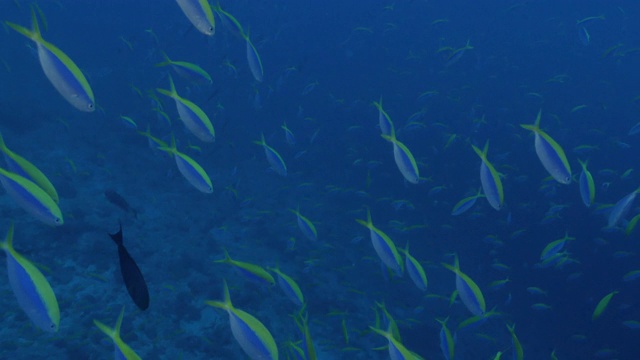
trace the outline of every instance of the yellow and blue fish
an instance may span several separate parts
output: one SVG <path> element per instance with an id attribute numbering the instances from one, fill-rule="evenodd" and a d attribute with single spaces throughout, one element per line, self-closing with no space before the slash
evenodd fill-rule
<path id="1" fill-rule="evenodd" d="M 639 191 L 640 193 L 640 188 L 638 188 L 621 199 L 612 207 L 608 217 L 608 227 L 612 228 L 616 226 L 621 223 L 624 218 L 628 213 L 631 208 L 636 196 Z"/>
<path id="2" fill-rule="evenodd" d="M 253 360 L 278 360 L 278 349 L 274 340 L 270 332 L 260 321 L 250 314 L 234 307 L 231 301 L 228 287 L 225 279 L 224 284 L 224 301 L 206 301 L 207 305 L 225 310 L 228 314 L 232 333 L 234 337 L 245 353 Z"/>
<path id="3" fill-rule="evenodd" d="M 198 31 L 208 36 L 213 36 L 215 33 L 215 19 L 210 5 L 209 4 L 208 0 L 175 0 L 185 15 Z"/>
<path id="4" fill-rule="evenodd" d="M 390 117 L 387 113 L 383 108 L 382 103 L 382 97 L 379 102 L 373 102 L 373 104 L 378 110 L 378 117 L 379 127 L 383 135 L 391 136 L 395 132 L 393 123 Z"/>
<path id="5" fill-rule="evenodd" d="M 391 270 L 397 275 L 401 276 L 403 272 L 403 264 L 399 253 L 395 245 L 388 235 L 387 235 L 373 225 L 370 210 L 367 208 L 367 220 L 365 221 L 358 218 L 356 221 L 370 230 L 370 236 L 373 247 L 381 261 Z"/>
<path id="6" fill-rule="evenodd" d="M 316 241 L 318 236 L 317 231 L 313 223 L 309 219 L 304 216 L 297 210 L 289 209 L 292 213 L 296 214 L 297 222 L 300 229 L 306 238 L 312 241 Z"/>
<path id="7" fill-rule="evenodd" d="M 22 208 L 39 220 L 48 225 L 55 226 L 60 226 L 64 223 L 62 214 L 58 206 L 51 196 L 35 183 L 24 177 L 0 168 L 0 182 L 13 200 Z"/>
<path id="8" fill-rule="evenodd" d="M 417 288 L 424 292 L 428 291 L 427 290 L 428 282 L 425 271 L 422 266 L 409 252 L 409 246 L 408 243 L 405 249 L 399 249 L 405 256 L 405 267 L 407 272 Z"/>
<path id="9" fill-rule="evenodd" d="M 452 210 L 451 215 L 456 216 L 460 215 L 472 208 L 475 204 L 478 198 L 484 197 L 480 188 L 475 195 L 464 198 L 457 203 Z"/>
<path id="10" fill-rule="evenodd" d="M 246 42 L 246 49 L 248 65 L 255 80 L 259 82 L 262 82 L 264 78 L 264 72 L 263 65 L 261 59 L 257 50 L 251 41 L 248 34 L 241 34 Z"/>
<path id="11" fill-rule="evenodd" d="M 121 329 L 124 313 L 124 307 L 123 307 L 119 316 L 116 323 L 115 328 L 111 329 L 106 325 L 97 320 L 93 321 L 95 325 L 113 341 L 114 346 L 115 350 L 114 357 L 115 360 L 141 360 L 141 357 L 127 344 L 122 340 L 120 335 Z"/>
<path id="12" fill-rule="evenodd" d="M 500 210 L 504 204 L 504 192 L 502 183 L 500 177 L 500 175 L 491 163 L 487 158 L 489 142 L 487 141 L 482 151 L 477 147 L 472 145 L 474 152 L 481 158 L 480 175 L 481 182 L 484 193 L 490 205 L 496 210 Z"/>
<path id="13" fill-rule="evenodd" d="M 284 161 L 278 152 L 267 144 L 265 141 L 264 134 L 261 134 L 261 141 L 254 141 L 255 144 L 262 146 L 265 152 L 265 155 L 270 165 L 272 170 L 282 177 L 287 176 L 287 167 Z"/>
<path id="14" fill-rule="evenodd" d="M 7 25 L 19 33 L 36 42 L 39 60 L 42 68 L 46 76 L 60 94 L 71 104 L 80 111 L 91 112 L 95 111 L 95 102 L 94 95 L 90 86 L 84 75 L 75 63 L 63 52 L 55 46 L 42 38 L 37 19 L 32 6 L 31 12 L 32 18 L 32 30 L 10 22 L 6 22 Z"/>
<path id="15" fill-rule="evenodd" d="M 583 202 L 586 207 L 590 207 L 593 203 L 595 198 L 595 185 L 594 180 L 592 175 L 587 168 L 587 161 L 583 161 L 579 160 L 582 170 L 579 180 L 579 186 L 581 198 Z"/>
<path id="16" fill-rule="evenodd" d="M 475 316 L 482 316 L 486 311 L 486 305 L 484 297 L 478 285 L 467 275 L 460 270 L 458 258 L 456 254 L 454 262 L 454 266 L 444 263 L 442 263 L 443 266 L 456 274 L 456 288 L 458 295 L 467 309 Z"/>
<path id="17" fill-rule="evenodd" d="M 59 203 L 59 197 L 55 188 L 48 178 L 34 165 L 26 159 L 10 150 L 6 145 L 1 134 L 0 135 L 0 151 L 4 152 L 4 157 L 10 171 L 32 181 L 47 193 L 55 203 Z"/>
<path id="18" fill-rule="evenodd" d="M 166 53 L 162 52 L 165 60 L 155 65 L 156 67 L 171 66 L 177 74 L 188 80 L 193 81 L 197 83 L 203 83 L 208 85 L 212 83 L 212 79 L 210 75 L 203 69 L 199 66 L 195 64 L 189 62 L 183 61 L 179 61 L 171 60 Z"/>
<path id="19" fill-rule="evenodd" d="M 448 318 L 444 320 L 440 320 L 436 319 L 437 322 L 441 324 L 441 329 L 439 334 L 440 340 L 440 348 L 443 355 L 446 360 L 454 360 L 455 356 L 455 347 L 457 336 L 452 334 L 446 324 Z"/>
<path id="20" fill-rule="evenodd" d="M 6 237 L 5 241 L 0 243 L 0 247 L 4 250 L 7 256 L 7 267 L 9 280 L 12 289 L 18 301 L 19 305 L 32 322 L 39 328 L 47 332 L 55 332 L 59 329 L 60 313 L 56 297 L 51 286 L 42 273 L 27 259 L 13 249 L 13 242 L 14 226 L 12 224 Z"/>
<path id="21" fill-rule="evenodd" d="M 548 173 L 557 181 L 562 184 L 569 184 L 571 181 L 571 168 L 564 151 L 558 143 L 545 132 L 540 129 L 541 109 L 537 115 L 534 125 L 521 124 L 522 128 L 532 131 L 535 136 L 535 148 L 537 156 Z"/>
<path id="22" fill-rule="evenodd" d="M 165 151 L 173 155 L 177 166 L 180 172 L 187 181 L 197 189 L 204 193 L 213 193 L 213 187 L 210 178 L 206 172 L 195 160 L 183 153 L 177 150 L 175 139 L 172 139 L 171 147 L 158 147 L 159 150 Z"/>
<path id="23" fill-rule="evenodd" d="M 271 271 L 277 274 L 278 278 L 278 283 L 280 287 L 288 298 L 296 305 L 301 306 L 304 304 L 304 297 L 302 291 L 298 285 L 291 277 L 279 270 L 279 268 L 267 268 Z"/>
<path id="24" fill-rule="evenodd" d="M 204 142 L 213 142 L 215 139 L 215 132 L 212 124 L 209 118 L 202 109 L 192 102 L 180 96 L 177 92 L 171 76 L 169 76 L 170 84 L 170 90 L 162 89 L 155 89 L 160 93 L 173 99 L 174 99 L 179 116 L 189 131 L 193 134 L 200 140 Z"/>
<path id="25" fill-rule="evenodd" d="M 401 142 L 396 138 L 395 131 L 392 131 L 391 136 L 382 134 L 382 137 L 393 144 L 394 159 L 397 166 L 404 178 L 409 182 L 413 184 L 418 184 L 420 180 L 419 170 L 416 162 L 410 150 Z"/>
<path id="26" fill-rule="evenodd" d="M 231 265 L 235 267 L 242 275 L 251 280 L 262 283 L 266 283 L 271 286 L 275 284 L 275 280 L 271 274 L 263 268 L 257 265 L 245 262 L 235 260 L 230 257 L 226 249 L 224 251 L 225 258 L 220 260 L 215 260 L 214 263 L 223 263 Z"/>
<path id="27" fill-rule="evenodd" d="M 242 26 L 236 18 L 232 15 L 221 8 L 219 3 L 211 9 L 216 13 L 217 13 L 220 18 L 223 25 L 228 29 L 236 36 L 239 38 L 244 38 L 244 30 Z"/>
<path id="28" fill-rule="evenodd" d="M 390 332 L 375 328 L 370 326 L 369 328 L 377 334 L 384 337 L 388 340 L 388 350 L 390 359 L 397 360 L 419 360 L 422 358 L 417 355 L 409 350 L 398 340 L 392 336 Z"/>
<path id="29" fill-rule="evenodd" d="M 515 333 L 515 324 L 511 325 L 507 324 L 507 328 L 511 336 L 513 349 L 512 350 L 512 359 L 515 360 L 523 360 L 524 358 L 524 351 L 522 346 L 518 338 Z"/>

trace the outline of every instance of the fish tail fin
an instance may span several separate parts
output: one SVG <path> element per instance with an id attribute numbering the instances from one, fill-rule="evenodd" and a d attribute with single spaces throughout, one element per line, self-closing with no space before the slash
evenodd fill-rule
<path id="1" fill-rule="evenodd" d="M 588 163 L 589 160 L 588 159 L 584 161 L 583 161 L 580 159 L 578 159 L 579 162 L 583 170 L 586 170 Z M 0 145 L 1 147 L 1 143 Z"/>
<path id="2" fill-rule="evenodd" d="M 233 306 L 231 302 L 230 293 L 228 287 L 228 283 L 227 285 L 226 279 L 223 279 L 224 289 L 224 304 L 229 307 L 227 308 L 233 309 Z"/>
<path id="3" fill-rule="evenodd" d="M 122 246 L 123 244 L 123 240 L 122 227 L 120 222 L 119 224 L 119 231 L 113 234 L 109 233 L 109 235 L 114 242 L 119 246 Z"/>
<path id="4" fill-rule="evenodd" d="M 485 150 L 480 150 L 479 148 L 474 145 L 472 145 L 472 147 L 475 153 L 483 160 L 486 158 L 484 151 Z M 487 146 L 486 144 L 485 147 Z"/>
<path id="5" fill-rule="evenodd" d="M 226 310 L 232 310 L 233 306 L 231 302 L 228 286 L 226 280 L 227 279 L 223 279 L 224 287 L 224 297 L 223 301 L 206 301 L 205 303 L 210 306 Z"/>
<path id="6" fill-rule="evenodd" d="M 1 132 L 0 134 L 0 151 L 5 152 L 7 152 L 9 150 L 6 145 L 3 138 Z"/>
<path id="7" fill-rule="evenodd" d="M 109 338 L 114 339 L 115 335 L 115 331 L 116 330 L 112 329 L 103 323 L 99 321 L 94 319 L 93 321 L 96 326 L 105 334 L 109 337 Z"/>
<path id="8" fill-rule="evenodd" d="M 402 248 L 398 248 L 398 251 L 406 255 L 407 257 L 409 254 L 409 243 L 408 241 L 404 249 Z"/>
<path id="9" fill-rule="evenodd" d="M 35 41 L 43 40 L 42 39 L 41 32 L 39 26 L 36 15 L 35 10 L 33 6 L 31 6 L 32 27 L 31 38 Z"/>
<path id="10" fill-rule="evenodd" d="M 170 87 L 170 91 L 173 95 L 177 95 L 177 92 L 171 75 L 169 75 Z"/>
<path id="11" fill-rule="evenodd" d="M 94 319 L 94 323 L 98 328 L 115 342 L 120 339 L 120 331 L 123 319 L 124 313 L 124 305 L 118 318 L 115 326 L 113 329 L 99 321 Z"/>
<path id="12" fill-rule="evenodd" d="M 121 327 L 123 320 L 124 313 L 125 309 L 125 307 L 123 306 L 118 318 L 114 329 L 115 336 L 118 340 L 120 337 L 120 333 Z"/>
<path id="13" fill-rule="evenodd" d="M 162 52 L 162 56 L 163 54 L 164 61 L 155 65 L 157 67 L 169 65 L 173 64 L 172 63 L 171 59 L 168 56 L 163 50 Z"/>
<path id="14" fill-rule="evenodd" d="M 535 121 L 533 125 L 525 124 L 520 124 L 521 127 L 527 130 L 529 130 L 535 133 L 538 133 L 540 129 L 541 112 L 541 108 L 537 114 Z"/>
<path id="15" fill-rule="evenodd" d="M 13 250 L 13 240 L 14 226 L 12 222 L 11 225 L 5 239 L 5 241 L 0 241 L 0 249 L 11 251 Z"/>
<path id="16" fill-rule="evenodd" d="M 224 252 L 224 259 L 214 260 L 214 263 L 231 263 L 232 261 L 232 260 L 225 247 Z"/>
<path id="17" fill-rule="evenodd" d="M 487 141 L 486 141 L 484 146 L 482 152 L 485 157 L 485 159 L 488 152 L 489 145 L 489 141 L 487 138 Z"/>
<path id="18" fill-rule="evenodd" d="M 266 144 L 265 137 L 264 139 L 264 135 L 265 134 L 261 133 L 261 139 L 259 140 L 253 141 L 254 143 L 258 145 L 265 146 Z"/>
<path id="19" fill-rule="evenodd" d="M 11 22 L 5 21 L 5 24 L 17 32 L 30 39 L 36 41 L 35 38 L 34 32 L 24 27 Z"/>
<path id="20" fill-rule="evenodd" d="M 537 129 L 541 128 L 540 127 L 541 113 L 541 109 L 539 109 L 539 111 L 537 115 L 536 119 L 534 123 L 534 127 Z"/>

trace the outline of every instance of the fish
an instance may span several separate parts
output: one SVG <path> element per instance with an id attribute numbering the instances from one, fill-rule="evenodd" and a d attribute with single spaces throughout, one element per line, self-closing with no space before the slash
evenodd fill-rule
<path id="1" fill-rule="evenodd" d="M 417 164 L 410 150 L 401 142 L 397 140 L 394 130 L 390 136 L 384 134 L 380 135 L 386 140 L 392 143 L 395 163 L 403 176 L 407 181 L 413 184 L 418 184 L 421 180 Z"/>
<path id="2" fill-rule="evenodd" d="M 476 195 L 470 196 L 462 199 L 454 206 L 452 210 L 451 215 L 456 216 L 460 215 L 472 208 L 475 204 L 477 199 L 486 196 L 481 193 L 481 189 L 479 189 Z"/>
<path id="3" fill-rule="evenodd" d="M 112 329 L 106 325 L 97 320 L 93 320 L 94 324 L 113 341 L 115 350 L 114 359 L 117 360 L 141 360 L 141 357 L 127 344 L 122 340 L 120 335 L 121 329 L 124 313 L 124 307 L 123 307 L 117 320 L 115 327 Z"/>
<path id="4" fill-rule="evenodd" d="M 118 247 L 118 252 L 121 274 L 130 297 L 139 309 L 145 311 L 149 306 L 149 294 L 147 285 L 142 273 L 135 261 L 128 252 L 123 243 L 123 237 L 122 226 L 120 223 L 118 232 L 114 234 L 108 234 Z"/>
<path id="5" fill-rule="evenodd" d="M 397 275 L 401 276 L 403 272 L 403 264 L 398 251 L 395 245 L 388 235 L 387 235 L 373 225 L 370 210 L 367 208 L 367 220 L 356 219 L 357 222 L 370 230 L 370 238 L 375 251 L 382 262 Z"/>
<path id="6" fill-rule="evenodd" d="M 199 66 L 195 64 L 189 62 L 183 61 L 175 61 L 170 59 L 167 54 L 163 52 L 164 60 L 165 61 L 155 64 L 156 67 L 171 66 L 177 74 L 188 80 L 193 81 L 197 83 L 212 84 L 212 79 L 210 75 L 203 69 Z"/>
<path id="7" fill-rule="evenodd" d="M 180 96 L 177 92 L 171 76 L 169 76 L 170 84 L 170 90 L 157 88 L 156 91 L 164 95 L 174 99 L 177 111 L 180 118 L 190 132 L 203 142 L 215 142 L 215 131 L 209 118 L 202 109 L 192 102 Z"/>
<path id="8" fill-rule="evenodd" d="M 296 144 L 296 140 L 295 136 L 291 130 L 287 127 L 286 123 L 285 121 L 281 127 L 284 130 L 285 134 L 285 140 L 289 145 L 293 146 Z"/>
<path id="9" fill-rule="evenodd" d="M 570 184 L 572 178 L 570 165 L 562 148 L 558 143 L 545 132 L 541 130 L 539 126 L 541 117 L 541 110 L 539 110 L 534 125 L 521 124 L 520 126 L 525 129 L 532 131 L 535 136 L 535 148 L 537 156 L 548 173 L 558 182 L 562 184 Z"/>
<path id="10" fill-rule="evenodd" d="M 575 240 L 575 237 L 570 237 L 567 231 L 564 237 L 560 239 L 551 242 L 545 246 L 541 253 L 540 258 L 541 261 L 545 261 L 551 259 L 557 255 L 564 247 L 567 241 Z"/>
<path id="11" fill-rule="evenodd" d="M 382 107 L 382 96 L 379 102 L 373 102 L 373 104 L 378 110 L 378 121 L 380 130 L 383 135 L 391 136 L 395 132 L 393 123 L 390 117 Z"/>
<path id="12" fill-rule="evenodd" d="M 32 26 L 32 30 L 10 22 L 5 22 L 5 24 L 36 43 L 38 56 L 41 66 L 46 76 L 58 92 L 73 106 L 80 111 L 91 112 L 95 111 L 95 101 L 93 92 L 87 80 L 84 75 L 78 67 L 67 55 L 54 45 L 43 39 L 41 34 L 36 16 L 33 7 L 31 8 Z"/>
<path id="13" fill-rule="evenodd" d="M 307 218 L 301 214 L 300 214 L 298 210 L 290 209 L 289 210 L 296 215 L 298 225 L 300 229 L 306 238 L 312 241 L 316 241 L 318 236 L 317 231 L 313 223 Z"/>
<path id="14" fill-rule="evenodd" d="M 613 296 L 620 292 L 618 291 L 613 291 L 603 297 L 598 303 L 592 315 L 592 321 L 594 321 L 599 318 L 606 309 Z"/>
<path id="15" fill-rule="evenodd" d="M 185 15 L 198 31 L 207 36 L 213 36 L 215 33 L 215 20 L 212 9 L 207 0 L 175 0 Z"/>
<path id="16" fill-rule="evenodd" d="M 107 200 L 112 204 L 118 207 L 135 218 L 137 218 L 137 211 L 131 207 L 125 199 L 113 189 L 107 189 L 104 193 Z"/>
<path id="17" fill-rule="evenodd" d="M 135 130 L 137 130 L 138 126 L 134 119 L 128 116 L 121 115 L 120 118 L 121 121 L 122 119 L 122 124 L 126 127 Z"/>
<path id="18" fill-rule="evenodd" d="M 290 277 L 286 274 L 279 270 L 279 268 L 269 268 L 267 269 L 277 274 L 278 278 L 278 283 L 280 287 L 283 291 L 289 300 L 290 300 L 295 304 L 299 306 L 304 306 L 304 297 L 302 292 L 298 284 Z"/>
<path id="19" fill-rule="evenodd" d="M 232 15 L 221 8 L 219 3 L 213 7 L 212 10 L 217 13 L 220 18 L 223 25 L 228 29 L 236 36 L 239 38 L 244 38 L 244 30 L 242 26 L 236 18 Z"/>
<path id="20" fill-rule="evenodd" d="M 441 329 L 439 334 L 440 340 L 440 348 L 443 355 L 446 360 L 454 360 L 455 350 L 456 336 L 451 334 L 451 332 L 446 325 L 448 318 L 444 320 L 440 320 L 436 319 L 437 322 L 441 324 Z"/>
<path id="21" fill-rule="evenodd" d="M 384 337 L 388 340 L 388 350 L 390 359 L 395 360 L 416 360 L 421 359 L 409 350 L 398 340 L 388 331 L 384 331 L 371 326 L 369 328 L 377 334 Z"/>
<path id="22" fill-rule="evenodd" d="M 224 251 L 225 258 L 218 260 L 214 260 L 214 263 L 222 263 L 231 265 L 235 267 L 242 275 L 251 280 L 262 283 L 266 283 L 271 286 L 275 285 L 275 280 L 272 275 L 263 268 L 257 265 L 246 262 L 238 261 L 231 258 L 228 253 L 226 249 Z"/>
<path id="23" fill-rule="evenodd" d="M 500 175 L 491 163 L 487 158 L 489 142 L 487 140 L 482 151 L 474 145 L 472 145 L 473 150 L 482 160 L 480 168 L 480 178 L 483 190 L 489 204 L 496 210 L 500 210 L 504 204 L 504 192 L 502 183 L 500 177 Z"/>
<path id="24" fill-rule="evenodd" d="M 26 159 L 10 150 L 6 145 L 1 134 L 0 135 L 0 151 L 4 152 L 4 156 L 8 169 L 12 172 L 32 181 L 34 183 L 47 193 L 55 203 L 59 203 L 59 197 L 55 188 L 49 179 L 34 165 Z"/>
<path id="25" fill-rule="evenodd" d="M 484 297 L 478 285 L 467 275 L 460 270 L 458 258 L 456 254 L 453 266 L 442 262 L 442 266 L 456 274 L 456 288 L 459 296 L 465 306 L 473 315 L 478 316 L 485 314 L 486 310 L 486 305 Z"/>
<path id="26" fill-rule="evenodd" d="M 631 208 L 637 194 L 640 190 L 640 186 L 639 188 L 630 193 L 618 201 L 612 208 L 609 214 L 608 219 L 608 227 L 612 228 L 617 226 L 623 219 L 628 213 Z"/>
<path id="27" fill-rule="evenodd" d="M 579 160 L 582 170 L 579 180 L 579 186 L 581 198 L 583 203 L 586 207 L 590 207 L 593 203 L 595 198 L 595 184 L 592 175 L 587 168 L 587 161 L 583 161 Z"/>
<path id="28" fill-rule="evenodd" d="M 640 122 L 639 122 L 629 129 L 627 135 L 631 136 L 635 135 L 640 134 Z"/>
<path id="29" fill-rule="evenodd" d="M 294 315 L 294 320 L 303 338 L 302 341 L 304 349 L 301 352 L 303 356 L 302 359 L 309 360 L 317 360 L 317 355 L 313 341 L 311 337 L 310 331 L 308 325 L 308 313 L 304 310 L 306 310 L 306 304 L 303 304 L 302 308 Z"/>
<path id="30" fill-rule="evenodd" d="M 640 219 L 640 214 L 636 214 L 629 222 L 625 230 L 625 234 L 628 235 L 633 231 L 637 224 Z"/>
<path id="31" fill-rule="evenodd" d="M 428 282 L 425 271 L 422 266 L 409 252 L 409 247 L 408 242 L 405 249 L 399 249 L 399 251 L 405 255 L 405 267 L 411 279 L 419 290 L 426 292 L 428 286 Z"/>
<path id="32" fill-rule="evenodd" d="M 235 339 L 246 354 L 253 360 L 260 359 L 278 359 L 278 349 L 273 337 L 269 331 L 260 321 L 250 314 L 242 310 L 235 308 L 232 304 L 226 280 L 224 280 L 224 301 L 206 301 L 207 305 L 224 310 L 228 313 L 231 331 Z"/>
<path id="33" fill-rule="evenodd" d="M 261 82 L 264 80 L 264 72 L 263 65 L 261 59 L 257 50 L 251 41 L 248 34 L 241 34 L 246 42 L 246 52 L 248 64 L 250 69 L 253 76 L 256 81 Z"/>
<path id="34" fill-rule="evenodd" d="M 60 319 L 60 313 L 58 303 L 54 292 L 48 281 L 36 266 L 16 251 L 13 247 L 14 224 L 11 225 L 4 242 L 0 242 L 0 248 L 5 251 L 7 258 L 7 271 L 11 287 L 20 307 L 34 324 L 43 331 L 53 333 L 58 331 Z"/>
<path id="35" fill-rule="evenodd" d="M 60 226 L 64 224 L 63 216 L 56 202 L 42 189 L 36 184 L 30 180 L 17 174 L 8 171 L 0 167 L 0 181 L 7 192 L 14 201 L 21 207 L 37 219 L 46 224 L 52 226 Z"/>
<path id="36" fill-rule="evenodd" d="M 515 360 L 523 360 L 524 358 L 524 352 L 521 344 L 518 338 L 515 333 L 515 324 L 510 325 L 506 324 L 507 328 L 511 336 L 512 340 L 512 344 L 513 348 L 512 352 L 513 354 L 512 359 Z"/>
<path id="37" fill-rule="evenodd" d="M 287 176 L 287 167 L 284 161 L 278 152 L 267 144 L 264 137 L 264 133 L 261 133 L 261 140 L 253 142 L 256 144 L 262 146 L 265 152 L 265 155 L 271 167 L 271 169 L 279 175 L 285 177 Z"/>
<path id="38" fill-rule="evenodd" d="M 171 147 L 158 147 L 159 150 L 165 151 L 173 155 L 177 166 L 180 172 L 187 181 L 198 190 L 204 193 L 209 194 L 213 192 L 213 187 L 210 178 L 206 172 L 195 160 L 183 153 L 177 150 L 175 140 L 173 137 Z"/>

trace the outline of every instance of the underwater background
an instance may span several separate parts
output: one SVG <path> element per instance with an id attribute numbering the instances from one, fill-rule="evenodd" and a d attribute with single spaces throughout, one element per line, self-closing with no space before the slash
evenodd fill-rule
<path id="1" fill-rule="evenodd" d="M 20 308 L 8 279 L 0 282 L 1 331 L 0 359 L 105 359 L 113 357 L 113 344 L 92 321 L 113 326 L 124 305 L 121 338 L 144 359 L 247 359 L 231 332 L 227 314 L 205 302 L 222 300 L 225 279 L 234 307 L 253 315 L 269 330 L 283 359 L 386 359 L 397 344 L 426 359 L 640 359 L 640 229 L 634 228 L 640 208 L 632 202 L 640 183 L 637 166 L 640 158 L 640 3 L 629 1 L 223 1 L 214 5 L 215 35 L 201 34 L 174 1 L 38 1 L 2 0 L 0 8 L 0 131 L 7 146 L 37 166 L 56 188 L 65 224 L 55 227 L 41 223 L 5 193 L 0 196 L 0 233 L 15 225 L 14 248 L 38 267 L 54 290 L 60 310 L 59 331 L 50 334 L 35 327 Z M 79 112 L 56 91 L 41 69 L 36 43 L 17 33 L 5 21 L 29 28 L 35 8 L 43 38 L 66 53 L 81 70 L 95 95 L 95 112 Z M 109 238 L 122 223 L 124 245 L 144 276 L 150 297 L 149 309 L 139 311 L 126 290 L 115 243 Z M 215 142 L 202 142 L 180 120 L 174 100 L 155 89 L 170 89 L 170 77 L 180 96 L 198 105 L 215 128 Z M 569 185 L 555 180 L 544 167 L 535 142 L 549 140 L 520 126 L 533 125 L 540 110 L 540 127 L 563 151 L 571 169 Z M 226 251 L 232 259 L 284 272 L 300 286 L 305 306 L 295 302 L 280 286 L 252 278 L 224 260 Z M 499 175 L 505 199 L 497 211 L 479 192 L 482 187 L 480 151 L 488 140 L 486 159 Z M 212 193 L 199 192 L 177 167 L 171 138 L 179 151 L 198 163 L 211 180 Z M 394 272 L 374 246 L 380 235 L 355 220 L 366 220 L 368 210 L 374 224 L 396 248 L 386 250 L 402 269 Z M 167 58 L 199 65 L 212 79 L 186 75 L 173 66 L 156 66 Z M 429 285 L 422 290 L 410 275 L 404 248 L 423 268 Z M 581 176 L 587 167 L 594 179 L 595 200 L 586 207 Z M 479 290 L 486 305 L 478 315 L 463 298 L 465 292 L 477 302 Z M 394 125 L 393 136 L 381 137 L 382 108 Z M 469 210 L 453 216 L 455 205 L 468 196 Z M 575 239 L 557 243 L 551 254 L 542 252 L 549 243 L 566 237 Z M 109 199 L 104 192 L 115 192 L 131 209 Z M 244 31 L 239 35 L 227 14 L 236 18 Z"/>

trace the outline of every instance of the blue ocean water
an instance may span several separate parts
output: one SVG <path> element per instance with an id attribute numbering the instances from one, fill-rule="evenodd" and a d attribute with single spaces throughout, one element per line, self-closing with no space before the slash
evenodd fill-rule
<path id="1" fill-rule="evenodd" d="M 0 1 L 0 131 L 8 147 L 40 168 L 58 191 L 65 224 L 56 228 L 40 223 L 6 194 L 0 195 L 0 232 L 15 224 L 14 248 L 40 268 L 56 294 L 61 314 L 60 329 L 52 335 L 36 328 L 21 310 L 8 281 L 0 281 L 3 337 L 0 341 L 0 359 L 103 359 L 113 357 L 113 344 L 93 323 L 94 318 L 112 327 L 125 306 L 121 338 L 144 359 L 246 359 L 230 330 L 227 313 L 204 304 L 208 300 L 223 300 L 223 279 L 228 282 L 233 305 L 260 319 L 274 337 L 281 358 L 296 358 L 291 344 L 305 340 L 293 317 L 300 309 L 276 286 L 252 281 L 221 261 L 225 248 L 233 259 L 282 270 L 297 282 L 305 298 L 309 332 L 319 359 L 387 359 L 387 340 L 370 330 L 371 326 L 387 330 L 383 308 L 396 320 L 403 346 L 425 359 L 446 359 L 440 344 L 441 319 L 456 334 L 455 359 L 517 359 L 513 338 L 506 326 L 513 326 L 526 359 L 593 359 L 638 359 L 640 280 L 622 278 L 639 267 L 639 230 L 627 225 L 639 211 L 636 203 L 614 229 L 607 227 L 609 213 L 616 202 L 640 187 L 637 164 L 640 135 L 631 130 L 640 120 L 638 3 L 628 1 L 350 1 L 222 1 L 219 6 L 237 19 L 259 53 L 265 78 L 256 82 L 248 63 L 246 41 L 226 27 L 217 11 L 215 35 L 202 35 L 173 1 L 39 1 L 37 15 L 43 38 L 63 50 L 83 72 L 95 95 L 95 112 L 80 112 L 59 95 L 42 71 L 35 43 L 11 29 L 4 21 L 31 27 L 30 2 Z M 406 272 L 400 277 L 387 271 L 371 244 L 369 230 L 356 222 L 369 208 L 374 225 L 421 263 L 429 280 L 426 294 L 418 290 Z M 469 211 L 452 217 L 453 205 L 480 189 L 480 160 L 471 145 L 481 148 L 488 141 L 488 159 L 501 175 L 505 205 L 497 212 L 481 197 Z M 566 185 L 551 179 L 535 152 L 534 136 L 519 124 L 532 124 L 541 109 L 540 127 L 564 149 L 574 180 Z M 151 296 L 148 310 L 138 310 L 126 290 L 119 267 L 117 248 L 109 236 L 122 222 L 124 244 L 144 275 Z M 472 314 L 458 297 L 451 301 L 457 276 L 440 264 L 452 264 L 456 253 L 462 271 L 478 285 L 492 314 L 478 324 L 456 330 Z M 168 88 L 170 75 L 180 96 L 198 105 L 211 120 L 216 138 L 212 144 L 199 141 L 179 119 L 174 101 L 155 90 Z M 405 180 L 394 162 L 393 145 L 379 135 L 377 101 L 392 119 L 397 137 L 414 156 L 422 179 L 417 185 Z M 206 171 L 214 187 L 211 195 L 198 191 L 181 174 L 174 159 L 139 133 L 146 130 L 192 158 Z M 171 59 L 195 63 L 211 75 L 212 84 L 181 76 L 170 67 L 157 67 L 165 52 Z M 579 194 L 580 161 L 587 161 L 595 182 L 595 203 L 586 208 Z M 571 235 L 556 263 L 544 267 L 539 256 L 547 243 Z M 255 144 L 262 135 L 287 165 L 285 178 L 271 169 L 263 147 Z M 297 209 L 316 226 L 317 242 L 304 236 L 291 209 Z M 124 211 L 104 197 L 110 188 L 123 197 L 136 213 Z M 591 319 L 600 299 L 617 290 L 601 316 Z M 285 137 L 284 122 L 295 136 L 295 145 Z M 135 120 L 137 130 L 122 122 L 121 115 Z M 491 283 L 508 279 L 502 287 Z"/>

